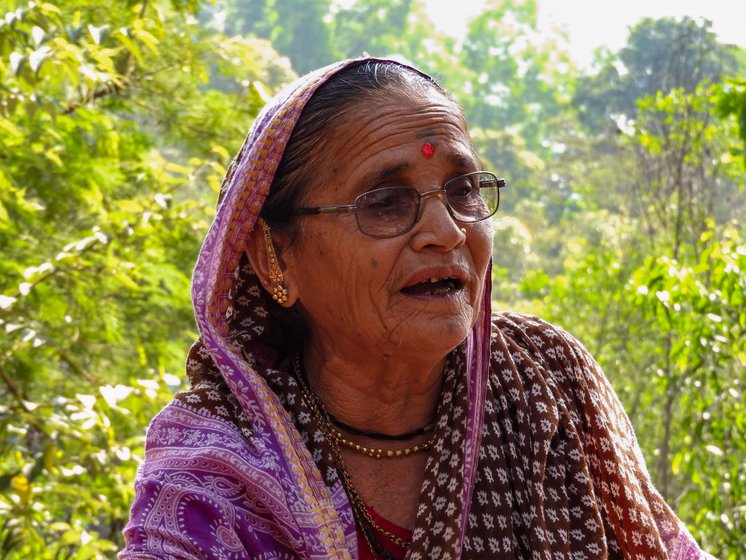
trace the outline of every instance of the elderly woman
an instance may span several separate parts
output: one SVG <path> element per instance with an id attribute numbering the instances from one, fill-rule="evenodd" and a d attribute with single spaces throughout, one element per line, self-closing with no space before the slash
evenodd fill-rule
<path id="1" fill-rule="evenodd" d="M 262 110 L 225 179 L 216 217 L 203 246 L 193 277 L 193 301 L 200 334 L 187 363 L 192 389 L 179 395 L 152 422 L 121 559 L 455 558 L 700 558 L 705 556 L 652 486 L 629 422 L 609 383 L 585 349 L 568 334 L 536 318 L 507 313 L 490 314 L 491 217 L 496 211 L 504 181 L 483 168 L 470 140 L 463 112 L 438 84 L 417 70 L 390 60 L 362 59 L 342 62 L 299 79 Z"/>

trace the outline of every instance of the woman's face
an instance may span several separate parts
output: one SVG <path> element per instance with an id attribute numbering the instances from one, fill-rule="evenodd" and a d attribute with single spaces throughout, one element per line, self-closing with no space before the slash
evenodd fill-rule
<path id="1" fill-rule="evenodd" d="M 472 224 L 455 224 L 441 198 L 424 198 L 421 218 L 410 231 L 392 238 L 376 238 L 360 233 L 353 214 L 331 214 L 301 217 L 300 236 L 283 253 L 286 277 L 295 284 L 311 336 L 311 342 L 352 357 L 362 352 L 383 357 L 428 355 L 439 359 L 464 340 L 477 318 L 488 264 L 492 249 L 492 226 L 489 220 Z M 434 92 L 414 101 L 401 97 L 358 112 L 354 120 L 329 131 L 326 160 L 320 163 L 330 181 L 314 185 L 303 201 L 304 206 L 352 204 L 357 196 L 372 189 L 389 186 L 410 186 L 422 191 L 438 188 L 453 177 L 480 169 L 462 115 L 451 101 Z M 423 147 L 427 142 L 435 148 L 431 155 Z"/>

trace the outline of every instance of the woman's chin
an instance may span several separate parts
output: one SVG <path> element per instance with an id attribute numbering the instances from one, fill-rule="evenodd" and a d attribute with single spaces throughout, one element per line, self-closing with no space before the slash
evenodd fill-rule
<path id="1" fill-rule="evenodd" d="M 414 318 L 400 324 L 399 328 L 393 331 L 387 341 L 394 354 L 398 350 L 405 350 L 425 356 L 444 356 L 454 349 L 466 339 L 473 325 L 472 315 L 471 311 L 470 313 L 429 314 Z"/>

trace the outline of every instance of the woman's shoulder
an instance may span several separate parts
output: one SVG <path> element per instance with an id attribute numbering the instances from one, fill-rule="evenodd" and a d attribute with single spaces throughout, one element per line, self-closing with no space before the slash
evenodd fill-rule
<path id="1" fill-rule="evenodd" d="M 520 339 L 527 338 L 531 339 L 542 338 L 548 340 L 562 340 L 568 343 L 581 345 L 577 339 L 562 327 L 551 323 L 535 315 L 506 311 L 492 313 L 492 330 L 493 334 L 499 333 L 509 339 Z"/>
<path id="2" fill-rule="evenodd" d="M 258 467 L 264 466 L 253 424 L 233 395 L 218 383 L 201 383 L 188 390 L 178 393 L 152 420 L 147 430 L 146 439 L 145 459 L 140 469 L 140 477 L 170 469 L 182 471 L 199 470 L 208 465 L 219 470 L 226 476 L 242 471 L 254 464 Z"/>
<path id="3" fill-rule="evenodd" d="M 275 529 L 276 520 L 287 518 L 291 504 L 278 498 L 283 496 L 276 455 L 262 443 L 261 437 L 246 428 L 249 423 L 239 410 L 238 404 L 216 386 L 202 384 L 178 395 L 153 418 L 147 432 L 145 456 L 135 480 L 135 494 L 129 522 L 124 531 L 127 546 L 119 558 L 172 558 L 176 557 L 203 558 L 260 558 L 258 550 L 285 550 L 285 545 Z M 293 558 L 289 551 L 271 558 Z M 247 521 L 254 519 L 261 529 Z M 196 555 L 194 550 L 211 551 Z"/>
<path id="4" fill-rule="evenodd" d="M 506 311 L 492 314 L 492 344 L 494 353 L 496 347 L 506 347 L 512 351 L 519 350 L 523 354 L 553 370 L 570 368 L 574 370 L 579 366 L 584 369 L 588 368 L 598 370 L 596 362 L 582 343 L 565 329 L 534 315 Z"/>

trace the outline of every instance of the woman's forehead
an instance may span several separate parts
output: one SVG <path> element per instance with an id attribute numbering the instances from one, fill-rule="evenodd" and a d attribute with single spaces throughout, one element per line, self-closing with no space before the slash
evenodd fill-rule
<path id="1" fill-rule="evenodd" d="M 450 140 L 456 143 L 470 143 L 465 120 L 459 108 L 448 97 L 431 97 L 388 99 L 361 109 L 353 114 L 329 134 L 331 152 L 345 153 L 347 158 L 374 154 L 382 150 L 395 149 L 403 144 L 411 142 L 424 142 L 437 137 L 442 142 Z"/>

